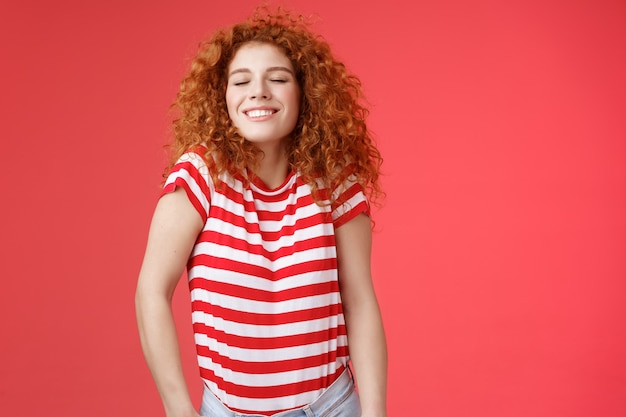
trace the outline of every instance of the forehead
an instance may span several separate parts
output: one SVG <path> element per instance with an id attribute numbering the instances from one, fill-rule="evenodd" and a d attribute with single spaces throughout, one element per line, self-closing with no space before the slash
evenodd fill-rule
<path id="1" fill-rule="evenodd" d="M 229 65 L 229 72 L 235 69 L 241 68 L 254 69 L 263 69 L 268 67 L 282 66 L 294 70 L 290 60 L 282 50 L 273 44 L 257 42 L 250 42 L 243 45 L 238 49 Z"/>

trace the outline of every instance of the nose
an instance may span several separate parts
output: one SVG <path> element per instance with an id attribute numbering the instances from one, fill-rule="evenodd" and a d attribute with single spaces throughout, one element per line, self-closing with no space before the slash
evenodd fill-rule
<path id="1" fill-rule="evenodd" d="M 271 93 L 268 87 L 265 82 L 261 81 L 256 81 L 258 82 L 251 83 L 251 87 L 249 95 L 251 99 L 264 99 L 266 100 L 271 98 Z"/>

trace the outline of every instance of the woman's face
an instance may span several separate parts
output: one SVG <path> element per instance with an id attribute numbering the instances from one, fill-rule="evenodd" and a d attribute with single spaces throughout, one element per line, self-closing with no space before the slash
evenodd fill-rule
<path id="1" fill-rule="evenodd" d="M 226 92 L 226 100 L 229 116 L 241 136 L 263 149 L 280 145 L 281 141 L 290 136 L 297 122 L 299 114 L 300 90 L 292 64 L 285 54 L 276 46 L 265 43 L 252 42 L 244 45 L 238 50 L 228 68 L 228 82 Z"/>

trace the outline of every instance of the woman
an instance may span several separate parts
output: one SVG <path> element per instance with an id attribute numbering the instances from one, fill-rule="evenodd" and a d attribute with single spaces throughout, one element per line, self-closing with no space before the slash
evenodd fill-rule
<path id="1" fill-rule="evenodd" d="M 182 84 L 175 105 L 180 114 L 174 123 L 175 140 L 172 161 L 154 214 L 136 292 L 137 316 L 143 351 L 169 417 L 199 416 L 192 404 L 183 375 L 171 305 L 172 293 L 186 266 L 192 302 L 192 320 L 204 392 L 200 414 L 210 416 L 260 415 L 303 416 L 386 416 L 386 347 L 382 321 L 370 273 L 371 225 L 367 196 L 375 198 L 380 194 L 378 176 L 381 159 L 365 125 L 366 110 L 360 103 L 360 84 L 332 55 L 328 45 L 310 32 L 302 20 L 280 12 L 274 15 L 258 13 L 248 21 L 218 32 L 202 46 Z M 356 393 L 350 363 L 359 386 Z"/>

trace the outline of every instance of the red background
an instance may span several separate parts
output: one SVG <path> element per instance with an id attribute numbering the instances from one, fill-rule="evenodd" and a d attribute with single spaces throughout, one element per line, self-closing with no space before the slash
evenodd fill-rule
<path id="1" fill-rule="evenodd" d="M 626 5 L 622 0 L 542 1 L 432 1 L 287 1 L 295 10 L 320 16 L 315 29 L 328 39 L 339 57 L 362 79 L 372 110 L 370 123 L 385 158 L 386 205 L 376 212 L 374 272 L 388 336 L 390 356 L 389 405 L 390 416 L 625 416 L 626 408 Z M 197 44 L 210 31 L 248 16 L 255 2 L 171 1 L 44 2 L 7 0 L 0 3 L 2 170 L 0 329 L 0 406 L 2 415 L 99 416 L 164 415 L 140 349 L 134 319 L 134 288 L 165 159 L 162 147 L 169 135 L 168 107 Z M 180 285 L 174 300 L 188 378 L 196 403 L 200 394 L 189 323 L 186 286 Z"/>

